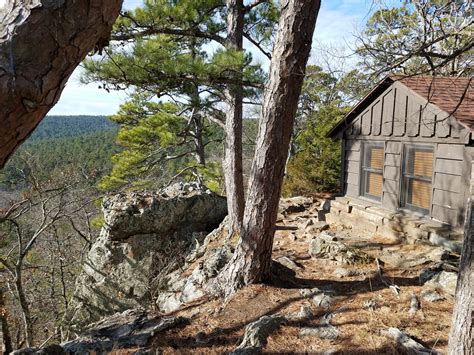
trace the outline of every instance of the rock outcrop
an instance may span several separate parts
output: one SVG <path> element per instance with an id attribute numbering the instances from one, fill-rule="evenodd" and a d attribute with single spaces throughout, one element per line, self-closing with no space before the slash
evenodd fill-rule
<path id="1" fill-rule="evenodd" d="M 83 269 L 77 280 L 71 307 L 65 318 L 67 337 L 77 335 L 89 324 L 111 314 L 139 307 L 148 308 L 155 303 L 160 294 L 169 288 L 165 276 L 182 267 L 191 253 L 195 253 L 209 232 L 215 229 L 224 218 L 227 213 L 225 198 L 204 190 L 194 184 L 177 184 L 154 193 L 122 193 L 105 199 L 102 206 L 105 222 L 99 237 L 92 246 L 83 263 Z"/>

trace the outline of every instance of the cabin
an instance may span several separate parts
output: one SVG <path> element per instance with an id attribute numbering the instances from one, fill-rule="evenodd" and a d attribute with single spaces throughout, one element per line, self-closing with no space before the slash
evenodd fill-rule
<path id="1" fill-rule="evenodd" d="M 368 225 L 366 230 L 418 239 L 429 239 L 455 240 L 461 238 L 470 189 L 470 183 L 474 149 L 473 139 L 474 121 L 474 83 L 468 78 L 453 77 L 403 76 L 389 76 L 383 80 L 338 123 L 327 134 L 334 140 L 340 140 L 342 152 L 341 167 L 341 186 L 342 196 L 332 201 L 330 217 L 336 222 L 354 225 Z"/>

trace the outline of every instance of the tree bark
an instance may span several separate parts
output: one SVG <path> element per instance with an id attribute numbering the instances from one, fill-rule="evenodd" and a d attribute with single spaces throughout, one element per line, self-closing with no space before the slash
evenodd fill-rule
<path id="1" fill-rule="evenodd" d="M 313 33 L 321 1 L 311 0 L 287 0 L 281 2 L 281 13 L 278 32 L 274 47 L 270 69 L 270 75 L 264 94 L 263 108 L 256 145 L 256 153 L 253 161 L 241 236 L 232 259 L 223 273 L 225 295 L 230 295 L 238 288 L 248 284 L 262 282 L 269 274 L 275 225 L 285 165 L 298 101 L 305 72 L 305 68 L 310 52 Z"/>
<path id="2" fill-rule="evenodd" d="M 466 215 L 463 246 L 460 263 L 452 321 L 452 324 L 449 338 L 448 353 L 451 355 L 465 355 L 472 354 L 473 342 L 472 324 L 473 320 L 473 299 L 474 295 L 473 264 L 473 245 L 474 241 L 473 234 L 474 213 L 472 204 L 474 203 L 474 164 L 471 173 L 471 195 L 468 202 L 468 207 Z"/>
<path id="3" fill-rule="evenodd" d="M 73 71 L 91 50 L 101 50 L 107 44 L 111 29 L 120 11 L 122 0 L 69 1 L 60 0 L 9 0 L 0 9 L 0 156 L 0 168 L 4 166 L 5 162 L 19 144 L 24 141 L 58 100 L 67 81 Z"/>
<path id="4" fill-rule="evenodd" d="M 241 226 L 244 210 L 244 193 L 243 176 L 242 145 L 243 93 L 243 88 L 241 84 L 237 84 L 241 81 L 241 73 L 236 72 L 232 74 L 236 80 L 236 84 L 229 84 L 226 90 L 225 95 L 228 106 L 226 117 L 225 131 L 226 133 L 224 165 L 226 192 L 229 218 L 229 224 L 230 234 L 239 231 Z M 228 37 L 227 38 L 227 49 L 238 51 L 242 51 L 243 41 L 244 11 L 243 0 L 227 0 L 226 3 L 228 11 L 227 22 Z"/>
<path id="5" fill-rule="evenodd" d="M 33 334 L 33 330 L 30 311 L 28 302 L 23 288 L 22 277 L 22 266 L 20 263 L 15 270 L 16 274 L 14 280 L 15 290 L 17 294 L 19 305 L 21 310 L 21 314 L 24 328 L 26 345 L 28 347 L 32 347 L 34 338 Z"/>
<path id="6" fill-rule="evenodd" d="M 0 341 L 1 339 L 0 346 L 0 354 L 3 350 L 7 354 L 13 351 L 13 349 L 10 334 L 9 332 L 8 317 L 5 305 L 3 291 L 0 287 Z"/>

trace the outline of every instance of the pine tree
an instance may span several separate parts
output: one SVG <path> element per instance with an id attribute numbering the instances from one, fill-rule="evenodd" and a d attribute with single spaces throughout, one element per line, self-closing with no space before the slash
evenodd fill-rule
<path id="1" fill-rule="evenodd" d="M 235 48 L 225 48 L 225 7 L 222 1 L 206 1 L 197 3 L 192 1 L 149 1 L 143 7 L 129 13 L 124 13 L 116 25 L 113 37 L 117 42 L 107 49 L 105 58 L 85 62 L 86 73 L 82 79 L 86 82 L 98 81 L 105 90 L 132 89 L 130 99 L 113 118 L 122 127 L 117 141 L 128 148 L 114 158 L 114 169 L 111 175 L 104 180 L 103 188 L 116 188 L 128 183 L 136 176 L 147 176 L 148 180 L 158 177 L 157 170 L 168 171 L 168 176 L 191 168 L 189 156 L 194 157 L 194 172 L 198 175 L 206 175 L 207 164 L 206 155 L 206 146 L 217 139 L 215 125 L 224 126 L 224 116 L 222 103 L 225 99 L 225 89 L 230 85 L 242 85 L 242 97 L 255 98 L 263 82 L 263 74 L 259 65 L 252 64 L 251 55 Z M 150 120 L 156 121 L 156 114 L 161 116 L 160 128 L 154 127 L 155 131 L 147 133 L 147 128 L 152 130 L 153 124 L 145 123 Z M 163 140 L 164 131 L 171 129 L 168 134 L 175 137 L 169 141 Z M 209 47 L 217 43 L 219 48 L 211 52 Z M 144 135 L 140 144 L 135 143 L 139 135 Z M 209 168 L 215 171 L 215 161 Z M 133 126 L 141 128 L 134 131 Z"/>

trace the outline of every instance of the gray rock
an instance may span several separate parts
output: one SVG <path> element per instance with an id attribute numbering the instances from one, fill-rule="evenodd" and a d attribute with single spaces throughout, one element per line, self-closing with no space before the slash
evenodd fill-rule
<path id="1" fill-rule="evenodd" d="M 441 271 L 433 276 L 431 279 L 424 284 L 425 287 L 433 289 L 441 288 L 445 292 L 450 295 L 454 297 L 456 288 L 457 280 L 457 273 L 451 272 Z"/>
<path id="2" fill-rule="evenodd" d="M 310 242 L 308 251 L 312 258 L 326 258 L 338 261 L 344 264 L 367 263 L 373 262 L 373 258 L 367 254 L 356 248 L 351 247 L 340 241 L 335 237 L 323 231 L 319 236 L 312 240 Z"/>
<path id="3" fill-rule="evenodd" d="M 320 205 L 319 208 L 324 211 L 327 212 L 331 211 L 330 210 L 330 201 L 328 200 L 322 200 Z"/>
<path id="4" fill-rule="evenodd" d="M 317 234 L 330 228 L 329 224 L 323 221 L 316 221 L 311 225 L 306 228 L 305 229 L 306 232 L 312 234 Z"/>
<path id="5" fill-rule="evenodd" d="M 313 202 L 312 198 L 305 197 L 301 196 L 286 198 L 281 198 L 279 208 L 280 213 L 284 214 L 299 213 L 304 212 Z"/>
<path id="6" fill-rule="evenodd" d="M 342 278 L 346 277 L 357 276 L 361 274 L 361 273 L 359 270 L 351 268 L 345 268 L 339 267 L 334 270 L 334 275 L 339 277 Z"/>
<path id="7" fill-rule="evenodd" d="M 200 262 L 195 266 L 190 266 L 186 265 L 181 269 L 175 271 L 167 276 L 171 285 L 167 292 L 161 292 L 157 297 L 156 304 L 161 311 L 166 313 L 174 311 L 178 309 L 185 303 L 196 300 L 207 294 L 209 284 L 208 282 L 213 279 L 232 257 L 232 250 L 225 239 L 226 220 L 220 226 L 206 237 L 203 243 L 204 252 Z M 218 240 L 219 247 L 209 248 L 209 242 Z"/>
<path id="8" fill-rule="evenodd" d="M 300 321 L 309 320 L 313 318 L 313 316 L 314 316 L 311 308 L 307 306 L 302 306 L 299 311 L 295 313 L 288 316 L 288 320 L 295 321 Z"/>
<path id="9" fill-rule="evenodd" d="M 195 184 L 176 184 L 153 193 L 128 192 L 106 198 L 102 204 L 105 222 L 99 237 L 94 243 L 85 259 L 82 270 L 77 280 L 70 308 L 64 318 L 65 332 L 69 338 L 81 333 L 85 326 L 106 316 L 129 309 L 141 307 L 146 308 L 150 306 L 157 295 L 164 294 L 174 287 L 183 286 L 178 277 L 172 280 L 168 275 L 188 262 L 195 260 L 203 255 L 205 251 L 203 240 L 210 231 L 219 225 L 226 215 L 226 199 L 203 189 Z M 168 299 L 168 308 L 176 307 L 174 300 Z"/>
<path id="10" fill-rule="evenodd" d="M 338 336 L 338 332 L 336 328 L 334 326 L 330 325 L 320 325 L 322 326 L 314 327 L 306 327 L 302 328 L 299 334 L 300 337 L 308 337 L 306 336 L 317 337 L 323 339 L 328 339 L 332 340 L 337 338 Z"/>
<path id="11" fill-rule="evenodd" d="M 305 337 L 310 336 L 317 337 L 323 339 L 327 339 L 334 340 L 339 336 L 339 332 L 336 327 L 335 327 L 329 323 L 333 315 L 331 314 L 327 314 L 320 319 L 320 325 L 315 327 L 306 327 L 302 328 L 299 334 L 300 337 Z"/>
<path id="12" fill-rule="evenodd" d="M 431 302 L 434 302 L 446 299 L 437 292 L 433 290 L 425 290 L 421 292 L 421 296 L 423 300 Z"/>
<path id="13" fill-rule="evenodd" d="M 272 315 L 270 316 L 263 316 L 256 321 L 247 325 L 245 329 L 243 340 L 231 354 L 257 354 L 261 352 L 261 348 L 264 346 L 269 335 L 276 330 L 283 324 L 287 322 L 286 317 L 279 315 Z"/>
<path id="14" fill-rule="evenodd" d="M 302 289 L 300 290 L 300 294 L 304 297 L 310 299 L 316 307 L 319 307 L 325 309 L 329 309 L 333 301 L 332 294 L 334 293 L 331 291 L 324 291 L 318 288 L 314 288 L 310 289 Z"/>
<path id="15" fill-rule="evenodd" d="M 450 251 L 460 254 L 462 249 L 462 242 L 449 239 L 436 233 L 431 232 L 429 238 L 429 242 L 433 245 L 442 247 Z"/>
<path id="16" fill-rule="evenodd" d="M 281 256 L 283 257 L 279 257 L 276 261 L 282 265 L 294 271 L 297 271 L 301 269 L 301 267 L 297 265 L 294 261 L 289 258 L 285 256 Z"/>
<path id="17" fill-rule="evenodd" d="M 322 292 L 315 294 L 312 298 L 313 303 L 318 307 L 328 310 L 333 302 L 333 300 L 330 294 Z"/>
<path id="18" fill-rule="evenodd" d="M 83 355 L 92 353 L 99 354 L 106 354 L 113 350 L 125 348 L 140 348 L 147 345 L 151 337 L 162 331 L 188 322 L 188 319 L 179 317 L 170 317 L 156 318 L 149 316 L 147 312 L 143 310 L 128 310 L 128 311 L 114 315 L 94 324 L 80 337 L 74 340 L 60 344 L 67 353 Z"/>

